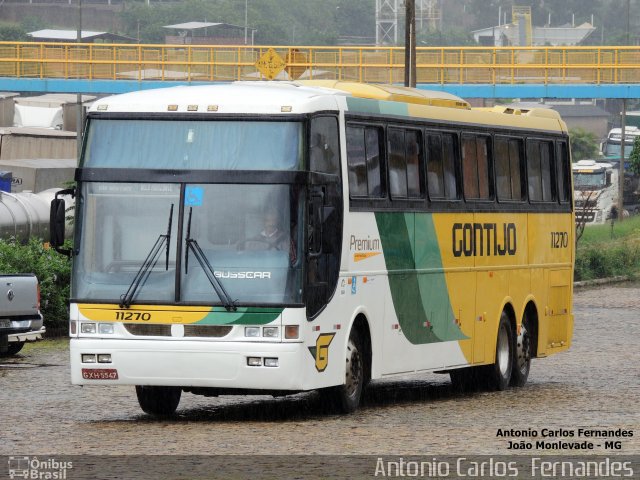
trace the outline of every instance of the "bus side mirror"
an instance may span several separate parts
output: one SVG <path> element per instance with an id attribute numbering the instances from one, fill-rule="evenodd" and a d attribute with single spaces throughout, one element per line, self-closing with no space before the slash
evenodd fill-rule
<path id="1" fill-rule="evenodd" d="M 611 176 L 612 176 L 611 172 L 606 172 L 606 186 L 610 186 L 612 182 L 611 181 Z"/>
<path id="2" fill-rule="evenodd" d="M 72 253 L 70 249 L 62 249 L 65 239 L 66 217 L 66 207 L 65 200 L 57 197 L 60 195 L 75 195 L 75 189 L 70 189 L 68 190 L 63 190 L 56 193 L 56 197 L 51 201 L 50 216 L 50 245 L 59 253 L 70 257 Z"/>

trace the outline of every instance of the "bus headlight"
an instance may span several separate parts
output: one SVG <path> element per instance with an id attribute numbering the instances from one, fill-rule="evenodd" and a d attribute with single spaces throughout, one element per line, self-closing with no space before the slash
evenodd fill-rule
<path id="1" fill-rule="evenodd" d="M 270 338 L 278 338 L 279 336 L 279 328 L 277 327 L 264 327 L 263 330 L 263 337 Z"/>
<path id="2" fill-rule="evenodd" d="M 96 324 L 94 323 L 81 323 L 81 333 L 91 334 L 95 334 L 96 332 Z"/>
<path id="3" fill-rule="evenodd" d="M 101 334 L 113 334 L 114 332 L 114 325 L 110 323 L 100 323 L 98 326 L 98 332 Z"/>
<path id="4" fill-rule="evenodd" d="M 94 354 L 82 354 L 81 357 L 82 363 L 96 363 L 96 355 Z"/>
<path id="5" fill-rule="evenodd" d="M 112 363 L 111 354 L 99 354 L 98 353 L 97 358 L 98 363 Z"/>
<path id="6" fill-rule="evenodd" d="M 267 367 L 278 367 L 278 358 L 264 358 L 264 366 Z"/>
<path id="7" fill-rule="evenodd" d="M 260 337 L 260 328 L 258 327 L 245 327 L 245 337 L 250 337 L 254 338 L 256 337 Z"/>
<path id="8" fill-rule="evenodd" d="M 262 364 L 262 358 L 260 357 L 247 357 L 247 365 L 250 366 L 261 366 Z"/>

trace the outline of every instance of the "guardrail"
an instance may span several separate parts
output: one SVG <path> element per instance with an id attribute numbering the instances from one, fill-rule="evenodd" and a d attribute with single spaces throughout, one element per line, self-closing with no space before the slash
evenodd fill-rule
<path id="1" fill-rule="evenodd" d="M 276 79 L 334 79 L 374 83 L 401 83 L 404 78 L 404 49 L 399 47 L 262 46 L 101 44 L 15 42 L 0 42 L 0 77 L 39 79 L 202 81 L 258 80 L 266 77 L 255 65 L 271 47 L 282 60 L 283 67 Z M 449 85 L 454 84 L 490 84 L 499 85 L 532 84 L 544 85 L 557 84 L 640 84 L 640 47 L 601 47 L 421 47 L 417 49 L 417 83 Z"/>

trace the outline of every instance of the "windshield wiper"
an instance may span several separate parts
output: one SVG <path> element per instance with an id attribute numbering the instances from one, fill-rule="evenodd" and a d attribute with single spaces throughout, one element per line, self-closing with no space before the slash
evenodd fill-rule
<path id="1" fill-rule="evenodd" d="M 137 291 L 145 284 L 152 270 L 157 263 L 163 246 L 166 242 L 166 260 L 165 271 L 169 268 L 170 241 L 174 204 L 171 204 L 167 232 L 166 234 L 160 234 L 135 276 L 126 293 L 120 296 L 120 308 L 129 308 Z"/>
<path id="2" fill-rule="evenodd" d="M 191 238 L 190 233 L 193 207 L 190 207 L 187 229 L 186 239 L 185 264 L 185 274 L 188 274 L 188 268 L 189 250 L 193 251 L 194 256 L 202 268 L 207 278 L 211 284 L 219 298 L 223 302 L 224 306 L 227 311 L 236 311 L 237 307 L 220 281 L 216 276 L 213 268 L 196 240 Z"/>

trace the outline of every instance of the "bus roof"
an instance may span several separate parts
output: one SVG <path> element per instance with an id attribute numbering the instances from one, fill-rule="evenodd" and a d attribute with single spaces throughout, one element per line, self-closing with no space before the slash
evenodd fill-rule
<path id="1" fill-rule="evenodd" d="M 334 80 L 308 80 L 297 82 L 304 85 L 313 86 L 333 89 L 350 93 L 354 97 L 427 105 L 467 109 L 471 109 L 470 104 L 461 98 L 446 92 L 425 90 L 400 86 L 390 85 L 377 85 L 354 82 L 349 82 Z"/>
<path id="2" fill-rule="evenodd" d="M 243 81 L 230 83 L 193 86 L 182 86 L 133 92 L 104 98 L 97 101 L 91 106 L 90 112 L 139 113 L 201 113 L 214 115 L 235 114 L 300 114 L 332 110 L 391 116 L 421 118 L 460 123 L 551 131 L 566 133 L 567 127 L 555 111 L 543 109 L 519 110 L 503 107 L 471 109 L 466 101 L 452 94 L 388 85 L 372 85 L 353 82 L 331 81 L 298 81 L 294 82 L 274 81 Z"/>
<path id="3" fill-rule="evenodd" d="M 593 173 L 600 172 L 607 169 L 613 168 L 613 164 L 606 162 L 601 162 L 591 159 L 586 160 L 581 160 L 572 164 L 572 170 L 584 173 Z"/>

